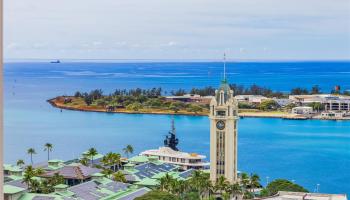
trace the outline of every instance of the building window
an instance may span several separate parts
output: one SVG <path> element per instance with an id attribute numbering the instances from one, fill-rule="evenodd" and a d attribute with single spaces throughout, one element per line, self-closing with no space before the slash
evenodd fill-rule
<path id="1" fill-rule="evenodd" d="M 217 116 L 226 116 L 226 111 L 217 111 Z"/>

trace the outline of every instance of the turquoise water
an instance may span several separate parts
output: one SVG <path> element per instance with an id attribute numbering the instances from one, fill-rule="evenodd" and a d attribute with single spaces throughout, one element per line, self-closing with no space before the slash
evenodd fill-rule
<path id="1" fill-rule="evenodd" d="M 156 148 L 161 145 L 164 137 L 170 127 L 171 116 L 163 115 L 145 115 L 93 113 L 60 110 L 51 107 L 45 100 L 64 93 L 70 94 L 77 90 L 88 90 L 99 88 L 111 92 L 114 88 L 135 87 L 155 87 L 158 83 L 167 89 L 186 88 L 211 85 L 216 87 L 219 80 L 212 78 L 220 75 L 220 65 L 215 63 L 190 64 L 192 63 L 158 64 L 147 63 L 129 64 L 71 63 L 55 65 L 44 63 L 7 63 L 5 67 L 5 145 L 5 162 L 12 163 L 21 158 L 29 162 L 29 156 L 25 154 L 27 148 L 34 147 L 38 153 L 33 160 L 37 162 L 46 160 L 46 154 L 43 150 L 43 143 L 50 142 L 54 144 L 53 158 L 68 159 L 76 157 L 83 151 L 92 146 L 96 147 L 100 152 L 119 151 L 127 144 L 133 144 L 136 153 L 151 148 Z M 271 180 L 275 178 L 287 178 L 307 187 L 311 192 L 320 183 L 320 192 L 350 193 L 350 185 L 346 183 L 350 178 L 349 168 L 350 164 L 350 121 L 321 121 L 313 120 L 299 121 L 264 118 L 244 118 L 239 121 L 239 170 L 258 173 L 265 184 L 267 175 Z M 271 68 L 267 63 L 253 65 L 249 62 L 248 65 L 241 64 L 229 78 L 237 83 L 247 85 L 256 83 L 278 90 L 288 90 L 298 84 L 313 85 L 316 81 L 324 88 L 332 88 L 335 79 L 344 88 L 350 88 L 350 69 L 348 63 L 323 63 L 319 65 L 312 63 L 276 63 Z M 175 121 L 181 150 L 209 155 L 209 126 L 207 117 L 176 116 Z M 324 65 L 332 66 L 332 74 L 325 69 Z M 320 67 L 317 73 L 310 73 L 309 68 L 314 69 Z M 280 80 L 281 75 L 284 79 Z"/>

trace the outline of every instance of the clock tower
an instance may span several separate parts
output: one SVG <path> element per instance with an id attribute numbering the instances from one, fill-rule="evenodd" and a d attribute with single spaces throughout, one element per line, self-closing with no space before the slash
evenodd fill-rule
<path id="1" fill-rule="evenodd" d="M 210 122 L 210 178 L 214 183 L 220 176 L 224 176 L 231 184 L 237 181 L 237 123 L 239 118 L 238 115 L 238 104 L 236 100 L 233 96 L 233 90 L 231 90 L 224 74 L 224 79 L 221 83 L 219 89 L 215 91 L 215 95 L 212 99 L 210 105 L 210 112 L 209 116 Z"/>

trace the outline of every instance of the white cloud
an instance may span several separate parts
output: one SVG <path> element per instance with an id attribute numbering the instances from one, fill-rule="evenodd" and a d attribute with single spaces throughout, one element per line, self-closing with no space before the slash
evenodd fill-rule
<path id="1" fill-rule="evenodd" d="M 292 58 L 299 59 L 350 58 L 350 1 L 345 0 L 223 0 L 219 2 L 214 0 L 180 0 L 174 1 L 152 0 L 146 1 L 142 0 L 124 1 L 106 0 L 102 1 L 94 0 L 5 0 L 5 33 L 5 58 L 24 57 L 37 57 L 49 58 L 53 57 L 100 58 L 161 58 L 218 58 L 222 55 L 216 55 L 226 49 L 232 49 L 237 57 L 256 59 L 262 58 L 267 59 Z M 260 54 L 265 51 L 264 46 L 274 50 L 273 54 Z M 240 46 L 250 50 L 240 54 Z M 57 49 L 66 49 L 66 51 L 57 51 Z M 333 48 L 329 50 L 330 43 Z"/>

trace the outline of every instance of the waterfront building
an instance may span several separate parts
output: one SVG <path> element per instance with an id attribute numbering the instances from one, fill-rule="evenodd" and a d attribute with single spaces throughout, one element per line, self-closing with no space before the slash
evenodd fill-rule
<path id="1" fill-rule="evenodd" d="M 238 110 L 238 102 L 233 96 L 233 90 L 231 90 L 225 76 L 225 62 L 224 64 L 224 78 L 219 89 L 215 91 L 215 97 L 212 98 L 210 105 L 210 112 L 209 116 L 210 122 L 210 176 L 211 180 L 215 182 L 220 176 L 224 176 L 229 182 L 233 183 L 237 181 L 237 138 Z"/>
<path id="2" fill-rule="evenodd" d="M 203 104 L 209 104 L 211 100 L 212 96 L 202 96 L 195 94 L 184 94 L 186 95 L 178 96 L 166 96 L 165 99 L 166 101 L 175 102 L 173 101 L 189 102 L 193 102 Z"/>
<path id="3" fill-rule="evenodd" d="M 262 101 L 270 99 L 261 95 L 237 95 L 236 97 L 235 95 L 235 98 L 238 102 L 242 102 L 249 103 L 257 105 L 261 104 Z"/>
<path id="4" fill-rule="evenodd" d="M 164 162 L 180 166 L 181 170 L 196 169 L 205 169 L 209 164 L 204 161 L 205 157 L 207 156 L 197 154 L 195 153 L 190 153 L 178 151 L 176 151 L 168 147 L 159 147 L 159 149 L 155 149 L 147 150 L 143 152 L 140 153 L 140 155 L 149 156 L 155 156 L 160 160 Z"/>
<path id="5" fill-rule="evenodd" d="M 172 119 L 171 130 L 166 137 L 164 141 L 164 146 L 157 149 L 148 150 L 141 152 L 139 157 L 134 158 L 129 159 L 132 163 L 145 161 L 144 157 L 150 157 L 150 158 L 154 157 L 159 160 L 163 162 L 173 164 L 179 166 L 181 170 L 196 169 L 205 169 L 208 164 L 203 160 L 207 157 L 196 153 L 192 153 L 182 152 L 177 148 L 179 141 L 176 137 L 176 131 L 174 123 L 174 119 Z"/>
<path id="6" fill-rule="evenodd" d="M 350 97 L 348 96 L 337 95 L 329 94 L 317 94 L 313 95 L 290 95 L 289 98 L 292 102 L 298 105 L 302 106 L 306 106 L 310 104 L 311 103 L 320 103 L 325 106 L 324 107 L 326 111 L 341 111 L 350 112 Z"/>
<path id="7" fill-rule="evenodd" d="M 301 115 L 309 115 L 314 113 L 313 110 L 313 108 L 308 106 L 300 106 L 296 107 L 292 108 L 291 114 L 292 112 L 292 114 Z"/>
<path id="8" fill-rule="evenodd" d="M 346 117 L 346 113 L 345 112 L 341 112 L 337 111 L 339 112 L 331 111 L 325 111 L 327 112 L 322 112 L 321 114 L 321 118 L 326 118 L 324 119 L 330 118 L 328 119 L 337 118 L 341 118 Z"/>

